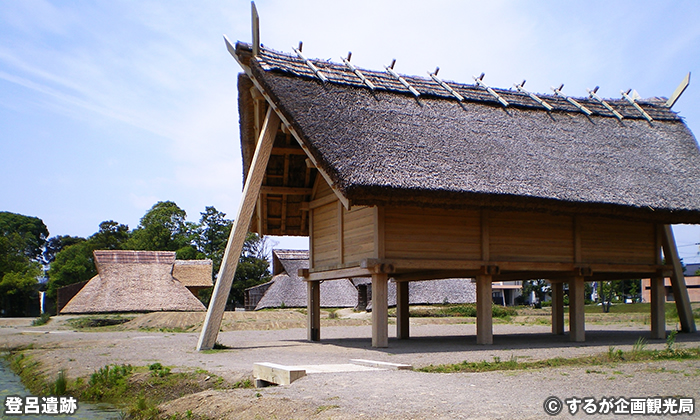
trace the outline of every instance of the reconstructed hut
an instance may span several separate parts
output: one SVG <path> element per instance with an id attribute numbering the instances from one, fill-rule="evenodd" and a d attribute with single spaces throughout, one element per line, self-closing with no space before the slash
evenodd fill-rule
<path id="1" fill-rule="evenodd" d="M 700 223 L 700 150 L 691 132 L 665 99 L 632 99 L 570 98 L 558 90 L 555 95 L 537 95 L 518 89 L 490 89 L 479 79 L 476 84 L 447 83 L 434 74 L 429 77 L 399 76 L 390 66 L 384 71 L 359 70 L 346 60 L 343 64 L 308 59 L 298 50 L 293 55 L 239 42 L 234 45 L 226 40 L 228 49 L 245 71 L 239 77 L 239 113 L 246 185 L 234 241 L 240 244 L 248 227 L 262 234 L 310 236 L 310 265 L 302 274 L 308 285 L 309 340 L 320 340 L 320 282 L 351 277 L 371 277 L 374 301 L 372 343 L 380 348 L 388 345 L 387 290 L 389 277 L 397 280 L 397 338 L 408 338 L 408 282 L 444 278 L 476 278 L 477 343 L 492 343 L 492 282 L 544 278 L 553 282 L 553 333 L 564 333 L 563 282 L 569 285 L 570 339 L 584 342 L 584 282 L 652 277 L 656 296 L 661 296 L 664 277 L 672 276 L 679 309 L 683 331 L 695 331 L 670 223 Z M 220 297 L 210 307 L 198 348 L 213 346 L 223 310 Z M 664 311 L 659 297 L 652 304 L 652 337 L 665 337 Z M 662 248 L 668 263 L 663 265 Z"/>
<path id="2" fill-rule="evenodd" d="M 273 279 L 269 282 L 246 290 L 246 311 L 250 307 L 255 310 L 268 308 L 307 307 L 307 286 L 304 280 L 299 275 L 299 270 L 308 269 L 309 259 L 308 251 L 290 250 L 273 250 Z M 330 282 L 324 282 L 321 286 L 320 294 L 321 294 L 320 306 L 332 308 L 353 307 L 357 306 L 357 290 L 349 279 Z M 258 301 L 254 300 L 259 296 Z"/>
<path id="3" fill-rule="evenodd" d="M 408 300 L 409 305 L 461 304 L 476 302 L 476 286 L 473 279 L 442 279 L 440 280 L 429 280 L 409 283 Z M 397 305 L 397 282 L 390 278 L 387 290 L 387 306 L 392 307 Z M 366 310 L 371 310 L 372 305 L 371 300 L 371 278 L 364 281 L 369 287 L 369 303 Z"/>
<path id="4" fill-rule="evenodd" d="M 172 276 L 188 289 L 197 298 L 201 290 L 213 287 L 212 274 L 212 260 L 175 260 L 172 273 Z"/>
<path id="5" fill-rule="evenodd" d="M 60 314 L 167 311 L 202 311 L 206 310 L 203 304 L 177 279 L 173 275 L 176 267 L 175 252 L 161 251 L 105 251 L 95 250 L 94 255 L 98 275 L 94 277 L 60 310 Z M 194 277 L 191 272 L 187 277 L 194 281 Z M 200 274 L 206 274 L 206 270 L 200 268 Z M 207 270 L 211 278 L 211 264 Z"/>

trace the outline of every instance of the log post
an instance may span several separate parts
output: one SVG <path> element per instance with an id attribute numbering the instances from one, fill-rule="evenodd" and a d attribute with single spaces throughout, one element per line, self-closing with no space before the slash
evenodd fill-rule
<path id="1" fill-rule="evenodd" d="M 251 166 L 248 172 L 238 213 L 231 231 L 208 309 L 197 346 L 198 351 L 212 349 L 216 341 L 221 324 L 232 283 L 243 246 L 246 237 L 272 148 L 280 123 L 279 115 L 269 106 L 264 122 L 262 131 L 258 139 Z"/>
<path id="2" fill-rule="evenodd" d="M 408 339 L 410 334 L 409 319 L 409 282 L 396 282 L 396 290 L 397 294 L 396 298 L 397 308 L 396 306 L 397 326 L 397 339 Z"/>
<path id="3" fill-rule="evenodd" d="M 476 295 L 477 317 L 477 344 L 493 344 L 492 314 L 492 275 L 480 275 L 476 277 Z"/>
<path id="4" fill-rule="evenodd" d="M 576 342 L 585 342 L 585 286 L 584 277 L 576 276 L 569 281 L 569 318 L 570 340 Z"/>
<path id="5" fill-rule="evenodd" d="M 308 293 L 307 300 L 307 335 L 309 341 L 320 341 L 320 281 L 307 281 L 307 289 Z"/>
<path id="6" fill-rule="evenodd" d="M 388 275 L 385 273 L 376 273 L 372 275 L 372 347 L 388 347 L 388 304 L 387 300 L 388 292 Z"/>
<path id="7" fill-rule="evenodd" d="M 667 263 L 673 264 L 673 271 L 671 279 L 671 284 L 679 318 L 682 332 L 691 333 L 697 331 L 690 303 L 682 267 L 680 261 L 672 229 L 670 225 L 663 225 L 663 251 Z"/>
<path id="8" fill-rule="evenodd" d="M 563 283 L 561 282 L 551 282 L 552 294 L 552 333 L 558 335 L 564 335 L 564 324 Z"/>
<path id="9" fill-rule="evenodd" d="M 664 277 L 660 275 L 650 278 L 651 306 L 651 339 L 666 339 L 665 311 L 665 292 Z"/>

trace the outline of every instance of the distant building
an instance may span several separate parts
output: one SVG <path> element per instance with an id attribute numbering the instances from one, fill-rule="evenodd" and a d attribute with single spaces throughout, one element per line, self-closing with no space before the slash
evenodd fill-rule
<path id="1" fill-rule="evenodd" d="M 205 276 L 211 284 L 211 261 L 192 263 L 187 261 L 179 263 L 175 261 L 175 252 L 161 251 L 99 251 L 94 251 L 95 262 L 98 274 L 86 283 L 60 310 L 60 314 L 168 311 L 206 311 L 204 306 L 187 287 L 200 288 L 206 283 Z M 59 306 L 65 298 L 65 294 L 59 289 Z M 80 286 L 70 285 L 74 290 Z"/>

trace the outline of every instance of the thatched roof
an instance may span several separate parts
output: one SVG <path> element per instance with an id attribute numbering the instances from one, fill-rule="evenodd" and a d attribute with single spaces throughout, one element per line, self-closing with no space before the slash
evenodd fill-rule
<path id="1" fill-rule="evenodd" d="M 472 303 L 476 302 L 476 286 L 472 279 L 447 279 L 409 282 L 409 305 L 452 304 Z M 396 281 L 390 280 L 388 284 L 388 306 L 396 306 Z M 370 311 L 372 306 L 370 301 L 367 308 Z M 366 284 L 371 285 L 371 280 L 367 279 Z"/>
<path id="2" fill-rule="evenodd" d="M 212 274 L 212 260 L 176 260 L 173 267 L 172 276 L 186 287 L 213 287 Z"/>
<path id="3" fill-rule="evenodd" d="M 94 251 L 95 259 L 98 275 L 92 278 L 68 303 L 61 311 L 62 314 L 75 313 L 138 312 L 163 311 L 202 311 L 206 310 L 203 304 L 188 291 L 185 286 L 173 277 L 173 267 L 175 263 L 175 253 L 158 251 Z"/>
<path id="4" fill-rule="evenodd" d="M 535 209 L 609 215 L 616 214 L 668 223 L 700 223 L 700 151 L 694 137 L 680 117 L 664 105 L 663 98 L 639 100 L 639 105 L 654 119 L 650 124 L 627 100 L 609 99 L 610 105 L 625 117 L 621 121 L 594 99 L 582 98 L 575 99 L 593 112 L 589 117 L 559 96 L 538 95 L 554 107 L 550 112 L 525 94 L 514 90 L 494 89 L 511 104 L 506 108 L 482 88 L 472 84 L 447 83 L 466 99 L 462 103 L 430 78 L 405 76 L 406 80 L 421 93 L 418 99 L 386 72 L 360 70 L 378 88 L 372 91 L 344 65 L 317 60 L 312 60 L 329 81 L 322 83 L 304 62 L 296 57 L 263 48 L 258 58 L 252 59 L 249 45 L 237 43 L 235 53 L 250 75 L 239 79 L 240 86 L 250 86 L 251 76 L 274 103 L 339 191 L 354 205 L 417 204 L 454 207 L 479 206 Z M 240 108 L 244 166 L 248 167 L 255 142 L 250 133 L 250 109 Z M 250 90 L 240 88 L 241 104 L 246 105 Z"/>
<path id="5" fill-rule="evenodd" d="M 283 265 L 284 271 L 274 276 L 269 287 L 255 309 L 286 307 L 306 307 L 308 294 L 306 282 L 298 274 L 298 269 L 309 268 L 308 251 L 273 250 L 273 257 Z M 357 305 L 357 291 L 350 280 L 344 279 L 323 282 L 320 287 L 320 307 L 353 307 Z"/>

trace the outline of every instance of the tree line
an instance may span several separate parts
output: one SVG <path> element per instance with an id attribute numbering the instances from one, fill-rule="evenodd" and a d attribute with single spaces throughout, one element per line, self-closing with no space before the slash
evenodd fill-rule
<path id="1" fill-rule="evenodd" d="M 128 250 L 175 251 L 177 259 L 212 259 L 214 281 L 219 270 L 233 221 L 225 218 L 226 214 L 211 206 L 206 207 L 198 222 L 188 222 L 186 211 L 171 201 L 163 201 L 157 203 L 146 212 L 135 229 L 130 230 L 129 226 L 109 219 L 100 223 L 98 231 L 86 238 L 67 235 L 49 236 L 48 229 L 40 218 L 0 211 L 0 315 L 5 316 L 21 316 L 27 314 L 27 305 L 39 288 L 45 288 L 48 297 L 55 300 L 60 287 L 88 280 L 97 274 L 93 254 L 93 250 Z M 265 240 L 256 234 L 248 234 L 238 265 L 229 297 L 229 303 L 240 305 L 244 302 L 244 289 L 270 280 L 270 273 Z M 212 293 L 210 289 L 200 292 L 199 298 L 207 305 Z M 45 285 L 39 282 L 43 272 L 49 277 Z"/>

